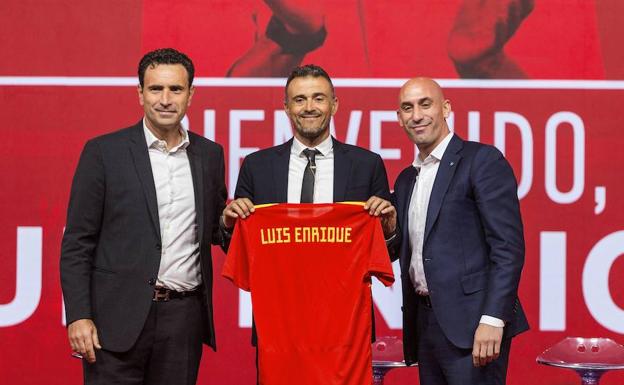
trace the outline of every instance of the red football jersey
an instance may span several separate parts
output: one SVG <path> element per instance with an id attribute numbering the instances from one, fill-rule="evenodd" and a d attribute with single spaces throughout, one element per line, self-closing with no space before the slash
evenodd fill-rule
<path id="1" fill-rule="evenodd" d="M 395 281 L 379 220 L 369 215 L 360 204 L 340 204 L 282 204 L 259 208 L 247 219 L 237 221 L 223 270 L 223 275 L 234 282 L 238 287 L 251 292 L 253 311 L 258 337 L 259 384 L 316 385 L 359 385 L 372 383 L 371 353 L 371 275 L 376 276 L 386 287 Z"/>

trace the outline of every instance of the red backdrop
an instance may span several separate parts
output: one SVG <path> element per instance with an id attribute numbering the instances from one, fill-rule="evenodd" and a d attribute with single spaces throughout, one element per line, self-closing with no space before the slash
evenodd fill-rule
<path id="1" fill-rule="evenodd" d="M 514 341 L 508 383 L 564 384 L 577 381 L 573 372 L 536 365 L 535 356 L 565 336 L 607 336 L 624 343 L 624 267 L 624 252 L 622 160 L 619 109 L 624 103 L 624 55 L 612 38 L 622 37 L 621 6 L 618 1 L 551 0 L 538 2 L 504 50 L 531 80 L 513 81 L 460 80 L 447 53 L 447 43 L 461 0 L 380 2 L 350 1 L 322 1 L 328 35 L 324 45 L 303 60 L 323 65 L 335 79 L 340 106 L 334 122 L 336 137 L 379 152 L 385 159 L 391 185 L 400 170 L 412 161 L 415 150 L 395 121 L 396 99 L 401 80 L 418 74 L 440 78 L 454 109 L 452 125 L 462 137 L 497 145 L 511 161 L 519 181 L 527 251 L 520 292 L 532 329 Z M 197 90 L 187 118 L 190 128 L 224 145 L 229 185 L 233 187 L 241 157 L 250 149 L 267 147 L 284 140 L 289 130 L 282 111 L 283 79 L 223 78 L 228 68 L 255 43 L 272 11 L 260 1 L 185 1 L 177 5 L 162 1 L 79 2 L 6 0 L 0 15 L 0 46 L 5 54 L 0 63 L 0 99 L 2 107 L 4 145 L 0 154 L 4 174 L 0 196 L 0 368 L 4 384 L 80 384 L 80 362 L 71 358 L 63 323 L 58 267 L 59 251 L 71 178 L 85 139 L 134 123 L 142 117 L 134 86 L 136 64 L 146 50 L 171 45 L 189 54 L 197 64 Z M 245 321 L 246 308 L 233 285 L 216 274 L 215 295 L 218 353 L 205 350 L 199 383 L 252 384 L 255 377 L 254 358 Z M 386 291 L 375 287 L 378 335 L 400 335 L 400 285 Z M 387 376 L 387 384 L 417 383 L 416 368 L 395 370 Z M 624 373 L 607 373 L 602 384 L 621 383 Z M 216 273 L 220 271 L 224 255 L 219 250 L 215 254 Z"/>

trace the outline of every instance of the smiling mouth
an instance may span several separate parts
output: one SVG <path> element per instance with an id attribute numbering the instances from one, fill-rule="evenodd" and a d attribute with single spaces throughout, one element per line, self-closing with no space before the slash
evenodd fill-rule
<path id="1" fill-rule="evenodd" d="M 430 122 L 425 123 L 416 125 L 413 125 L 407 126 L 411 129 L 415 130 L 419 130 L 423 129 L 427 127 L 432 123 Z"/>

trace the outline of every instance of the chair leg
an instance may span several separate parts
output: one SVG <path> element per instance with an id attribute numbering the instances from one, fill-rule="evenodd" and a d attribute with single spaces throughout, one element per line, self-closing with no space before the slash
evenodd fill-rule
<path id="1" fill-rule="evenodd" d="M 577 370 L 577 372 L 581 377 L 581 384 L 584 385 L 598 385 L 601 377 L 603 373 L 603 371 L 586 370 Z"/>

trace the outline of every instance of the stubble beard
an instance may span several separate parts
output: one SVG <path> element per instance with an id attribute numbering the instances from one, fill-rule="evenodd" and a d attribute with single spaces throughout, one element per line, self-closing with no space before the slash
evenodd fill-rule
<path id="1" fill-rule="evenodd" d="M 311 142 L 315 142 L 319 138 L 325 136 L 329 129 L 329 119 L 321 122 L 321 126 L 308 127 L 304 126 L 301 122 L 296 121 L 295 126 L 297 133 L 302 137 L 307 139 Z"/>

